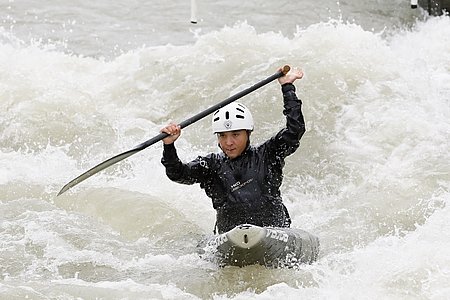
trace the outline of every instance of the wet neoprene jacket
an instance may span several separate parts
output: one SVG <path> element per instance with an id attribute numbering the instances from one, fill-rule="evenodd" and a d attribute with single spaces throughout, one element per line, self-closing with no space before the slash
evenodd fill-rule
<path id="1" fill-rule="evenodd" d="M 223 153 L 212 153 L 205 156 L 200 156 L 188 163 L 184 163 L 179 159 L 174 144 L 164 144 L 162 163 L 165 167 L 167 176 L 173 181 L 184 184 L 190 184 L 199 183 L 201 187 L 212 200 L 213 206 L 217 213 L 216 225 L 219 233 L 223 233 L 241 224 L 252 224 L 260 226 L 281 227 L 289 227 L 291 222 L 287 209 L 283 204 L 280 192 L 283 176 L 282 170 L 285 164 L 285 158 L 296 150 L 299 146 L 299 142 L 305 131 L 305 123 L 301 108 L 302 102 L 296 97 L 294 84 L 287 83 L 282 85 L 284 108 L 283 113 L 286 117 L 286 126 L 270 139 L 258 146 L 249 146 L 238 158 L 230 159 Z"/>

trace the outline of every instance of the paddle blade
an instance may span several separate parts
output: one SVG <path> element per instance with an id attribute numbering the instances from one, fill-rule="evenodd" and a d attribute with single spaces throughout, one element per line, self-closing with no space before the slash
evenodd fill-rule
<path id="1" fill-rule="evenodd" d="M 64 186 L 63 187 L 57 195 L 58 196 L 62 194 L 71 188 L 104 169 L 140 151 L 142 149 L 138 149 L 136 148 L 123 153 L 122 153 L 111 158 L 95 166 L 89 170 L 74 179 L 68 183 Z"/>
<path id="2" fill-rule="evenodd" d="M 159 141 L 168 136 L 166 133 L 161 133 L 156 136 L 138 145 L 132 149 L 117 155 L 99 164 L 82 174 L 65 185 L 57 195 L 58 196 L 62 194 L 69 189 L 85 180 L 93 175 L 114 164 L 125 159 L 130 156 L 154 144 Z"/>

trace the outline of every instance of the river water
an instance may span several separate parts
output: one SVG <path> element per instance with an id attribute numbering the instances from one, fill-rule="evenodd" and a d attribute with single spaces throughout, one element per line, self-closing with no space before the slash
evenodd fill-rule
<path id="1" fill-rule="evenodd" d="M 255 1 L 197 1 L 197 24 L 190 24 L 190 1 L 62 1 L 11 0 L 0 3 L 0 299 L 446 299 L 450 298 L 450 107 L 450 17 L 429 18 L 420 10 L 411 10 L 407 0 L 355 1 Z M 282 194 L 293 220 L 293 225 L 320 236 L 322 248 L 318 262 L 293 269 L 266 269 L 260 266 L 220 268 L 199 258 L 194 250 L 200 236 L 211 233 L 216 218 L 209 199 L 197 185 L 185 186 L 168 181 L 160 162 L 162 145 L 158 143 L 92 177 L 61 196 L 55 197 L 63 185 L 89 168 L 158 134 L 160 127 L 171 121 L 180 122 L 270 75 L 283 64 L 304 68 L 305 78 L 296 83 L 308 128 L 298 151 L 287 159 Z M 260 144 L 283 126 L 280 86 L 275 81 L 240 100 L 252 110 L 257 125 L 251 142 Z M 218 150 L 208 117 L 186 128 L 177 144 L 180 157 L 185 161 Z"/>

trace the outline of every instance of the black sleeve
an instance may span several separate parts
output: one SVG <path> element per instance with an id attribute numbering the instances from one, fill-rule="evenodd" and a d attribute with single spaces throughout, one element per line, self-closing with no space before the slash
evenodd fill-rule
<path id="1" fill-rule="evenodd" d="M 184 184 L 191 184 L 203 182 L 204 180 L 208 178 L 210 169 L 209 167 L 208 158 L 199 156 L 194 160 L 186 164 L 182 163 L 178 157 L 176 149 L 174 144 L 164 144 L 163 156 L 160 162 L 166 167 L 166 176 L 173 181 Z"/>
<path id="2" fill-rule="evenodd" d="M 275 135 L 272 139 L 267 142 L 269 150 L 272 154 L 276 154 L 278 157 L 283 158 L 295 152 L 299 146 L 299 142 L 306 130 L 304 118 L 301 109 L 302 104 L 301 100 L 297 98 L 295 91 L 296 91 L 295 87 L 292 83 L 282 84 L 282 89 L 284 105 L 283 113 L 286 118 L 286 126 Z"/>

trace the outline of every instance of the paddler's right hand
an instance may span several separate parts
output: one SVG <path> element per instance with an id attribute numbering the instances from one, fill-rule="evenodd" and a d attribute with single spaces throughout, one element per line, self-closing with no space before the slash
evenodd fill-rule
<path id="1" fill-rule="evenodd" d="M 165 133 L 169 134 L 169 136 L 163 139 L 163 143 L 166 144 L 171 144 L 175 142 L 181 134 L 181 127 L 178 125 L 174 123 L 171 123 L 169 124 L 160 130 L 161 133 Z"/>

